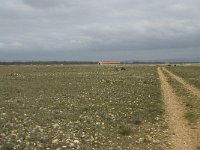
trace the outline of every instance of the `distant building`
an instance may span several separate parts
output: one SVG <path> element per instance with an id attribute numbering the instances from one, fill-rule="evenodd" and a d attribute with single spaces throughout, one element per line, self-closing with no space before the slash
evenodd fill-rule
<path id="1" fill-rule="evenodd" d="M 108 64 L 121 64 L 121 62 L 117 61 L 101 61 L 103 62 L 98 62 L 99 65 Z"/>

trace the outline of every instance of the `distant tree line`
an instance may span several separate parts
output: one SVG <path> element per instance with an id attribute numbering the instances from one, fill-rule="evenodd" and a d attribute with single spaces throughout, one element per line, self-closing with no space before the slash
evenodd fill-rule
<path id="1" fill-rule="evenodd" d="M 0 65 L 46 65 L 61 64 L 70 64 L 68 65 L 73 64 L 96 64 L 99 62 L 81 61 L 23 61 L 25 62 L 19 61 L 15 61 L 11 62 L 0 62 Z"/>
<path id="2" fill-rule="evenodd" d="M 54 65 L 59 64 L 57 65 L 66 64 L 71 65 L 75 64 L 74 65 L 78 64 L 82 65 L 87 64 L 98 64 L 98 62 L 92 61 L 20 61 L 6 62 L 2 62 L 4 61 L 0 62 L 0 65 Z M 134 62 L 127 61 L 123 61 L 125 62 L 121 62 L 121 64 L 174 64 L 178 63 L 176 64 L 192 63 L 200 63 L 198 62 L 179 62 L 173 61 L 174 62 L 169 62 L 159 61 L 161 62 L 155 61 L 156 62 L 152 61 L 132 61 Z"/>

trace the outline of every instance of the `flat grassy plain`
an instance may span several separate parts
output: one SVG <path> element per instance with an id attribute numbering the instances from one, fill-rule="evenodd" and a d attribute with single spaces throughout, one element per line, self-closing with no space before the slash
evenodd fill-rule
<path id="1" fill-rule="evenodd" d="M 167 75 L 168 81 L 173 88 L 173 89 L 178 97 L 179 97 L 179 101 L 185 106 L 186 110 L 184 117 L 187 119 L 189 124 L 191 125 L 195 125 L 199 120 L 200 123 L 200 102 L 197 97 L 196 97 L 189 92 L 189 91 L 184 88 L 182 84 L 177 81 L 173 78 L 171 77 L 165 72 L 166 77 Z"/>
<path id="2" fill-rule="evenodd" d="M 193 131 L 192 130 L 194 137 L 192 138 L 198 142 L 194 145 L 198 146 L 195 148 L 198 150 L 200 149 L 200 129 L 200 104 L 199 97 L 187 88 L 184 88 L 183 84 L 182 84 L 169 75 L 166 71 L 165 73 L 166 77 L 167 75 L 168 81 L 172 86 L 176 94 L 179 98 L 179 100 L 185 108 L 184 118 L 187 120 L 188 124 Z M 184 66 L 172 67 L 168 67 L 168 71 L 169 69 L 170 71 L 184 79 L 184 80 L 188 82 L 186 83 L 194 87 L 198 90 L 200 89 L 200 65 L 194 65 L 196 66 L 190 65 L 192 66 Z"/>
<path id="3" fill-rule="evenodd" d="M 174 90 L 178 96 L 179 96 L 186 107 L 186 110 L 185 117 L 191 125 L 195 125 L 196 123 L 200 123 L 200 103 L 199 98 L 195 96 L 190 92 L 183 87 L 183 85 L 171 77 L 166 73 L 165 73 L 168 77 L 168 79 Z M 180 66 L 178 67 L 168 67 L 168 70 L 172 71 L 175 74 L 179 76 L 196 88 L 200 89 L 200 66 Z"/>
<path id="4" fill-rule="evenodd" d="M 193 65 L 189 66 L 185 66 L 171 67 L 166 68 L 168 69 L 177 75 L 181 77 L 185 80 L 187 81 L 198 88 L 200 88 L 200 65 Z"/>
<path id="5" fill-rule="evenodd" d="M 135 149 L 165 149 L 169 147 L 168 140 L 168 126 L 164 119 L 164 109 L 157 70 L 156 66 L 133 66 L 135 65 L 115 66 L 81 65 L 52 65 L 48 66 L 42 65 L 14 65 L 12 66 L 0 66 L 0 149 L 58 149 L 103 149 Z"/>

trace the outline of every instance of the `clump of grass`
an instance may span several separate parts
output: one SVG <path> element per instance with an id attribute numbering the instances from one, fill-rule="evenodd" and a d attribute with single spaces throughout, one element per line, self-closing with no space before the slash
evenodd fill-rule
<path id="1" fill-rule="evenodd" d="M 125 67 L 121 67 L 121 70 L 126 70 L 126 68 Z"/>
<path id="2" fill-rule="evenodd" d="M 163 74 L 167 75 L 167 82 L 169 83 L 173 83 L 173 79 L 170 77 L 165 73 Z"/>
<path id="3" fill-rule="evenodd" d="M 146 143 L 150 143 L 152 141 L 148 140 L 150 139 L 144 138 L 143 142 Z"/>
<path id="4" fill-rule="evenodd" d="M 135 121 L 134 119 L 134 124 L 139 125 L 143 122 L 141 121 L 143 120 L 137 119 Z"/>
<path id="5" fill-rule="evenodd" d="M 125 67 L 121 67 L 119 68 L 115 68 L 116 71 L 123 71 L 127 69 Z"/>
<path id="6" fill-rule="evenodd" d="M 4 144 L 2 148 L 6 150 L 13 150 L 14 149 L 12 144 L 5 144 L 5 146 Z"/>
<path id="7" fill-rule="evenodd" d="M 143 81 L 143 84 L 148 84 L 148 82 L 147 81 Z"/>
<path id="8" fill-rule="evenodd" d="M 119 131 L 119 135 L 120 134 L 124 136 L 128 136 L 132 133 L 132 129 L 130 127 L 126 126 L 121 126 Z"/>
<path id="9" fill-rule="evenodd" d="M 141 114 L 136 114 L 133 118 L 133 122 L 135 125 L 139 125 L 142 124 L 142 120 L 143 120 L 141 116 Z"/>
<path id="10" fill-rule="evenodd" d="M 197 117 L 195 113 L 191 112 L 186 112 L 188 113 L 185 113 L 184 117 L 191 123 L 195 123 L 197 121 Z"/>
<path id="11" fill-rule="evenodd" d="M 199 147 L 198 145 L 197 150 L 200 150 L 200 146 Z"/>
<path id="12" fill-rule="evenodd" d="M 88 106 L 84 106 L 81 108 L 82 112 L 85 112 L 89 110 L 89 107 Z"/>
<path id="13" fill-rule="evenodd" d="M 184 105 L 186 105 L 186 107 L 188 107 L 192 108 L 193 106 L 192 102 L 188 102 Z"/>

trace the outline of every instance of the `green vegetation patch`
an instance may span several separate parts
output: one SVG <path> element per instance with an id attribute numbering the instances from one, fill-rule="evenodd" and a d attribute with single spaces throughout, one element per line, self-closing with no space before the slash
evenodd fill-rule
<path id="1" fill-rule="evenodd" d="M 121 135 L 127 136 L 132 135 L 130 134 L 134 131 L 130 128 L 132 127 L 125 126 L 121 126 L 119 132 Z"/>
<path id="2" fill-rule="evenodd" d="M 172 67 L 168 67 L 168 69 L 177 75 L 181 77 L 193 85 L 194 85 L 198 88 L 200 88 L 200 65 L 196 66 L 190 65 L 192 66 L 182 66 Z"/>
<path id="3" fill-rule="evenodd" d="M 188 121 L 190 123 L 197 123 L 200 117 L 200 102 L 197 97 L 191 94 L 190 91 L 186 90 L 181 83 L 180 83 L 170 76 L 168 76 L 170 75 L 166 72 L 163 73 L 167 76 L 168 81 L 173 88 L 176 93 L 178 97 L 180 97 L 181 102 L 185 105 L 186 111 L 187 111 L 184 116 Z"/>
<path id="4" fill-rule="evenodd" d="M 186 113 L 185 113 L 184 117 L 191 123 L 195 123 L 196 122 L 198 118 L 196 114 L 193 112 L 188 112 Z"/>

